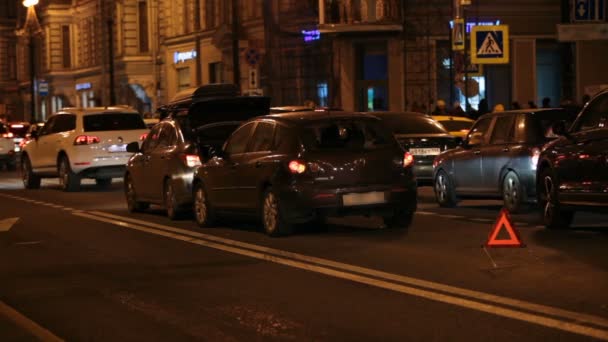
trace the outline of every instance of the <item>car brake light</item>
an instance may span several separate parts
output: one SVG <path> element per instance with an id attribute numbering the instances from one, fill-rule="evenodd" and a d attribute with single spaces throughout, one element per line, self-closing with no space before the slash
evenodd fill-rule
<path id="1" fill-rule="evenodd" d="M 74 141 L 74 145 L 87 145 L 100 143 L 100 138 L 96 136 L 82 135 L 76 137 Z"/>
<path id="2" fill-rule="evenodd" d="M 14 134 L 13 136 L 13 133 L 9 132 L 8 133 L 4 133 L 2 136 L 4 137 L 2 138 L 13 138 Z"/>
<path id="3" fill-rule="evenodd" d="M 191 168 L 196 167 L 202 165 L 200 158 L 198 155 L 188 154 L 185 154 L 181 155 L 182 159 L 187 166 Z"/>
<path id="4" fill-rule="evenodd" d="M 144 133 L 140 135 L 139 140 L 141 141 L 145 140 L 148 134 L 149 133 Z"/>
<path id="5" fill-rule="evenodd" d="M 533 170 L 536 170 L 539 159 L 540 153 L 540 149 L 538 148 L 533 148 L 531 151 L 531 166 Z"/>
<path id="6" fill-rule="evenodd" d="M 288 167 L 291 173 L 296 174 L 301 174 L 305 172 L 306 170 L 306 166 L 303 162 L 296 160 L 291 160 L 293 161 L 289 162 Z"/>
<path id="7" fill-rule="evenodd" d="M 414 157 L 410 152 L 406 152 L 404 153 L 403 162 L 403 168 L 408 167 L 412 165 L 414 161 Z"/>

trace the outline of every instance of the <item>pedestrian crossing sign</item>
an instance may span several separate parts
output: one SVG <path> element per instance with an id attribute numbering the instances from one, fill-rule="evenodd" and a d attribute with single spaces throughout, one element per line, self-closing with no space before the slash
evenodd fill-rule
<path id="1" fill-rule="evenodd" d="M 494 25 L 492 26 L 474 26 L 471 31 L 471 60 L 473 64 L 504 64 L 509 63 L 509 36 L 508 25 Z"/>
<path id="2" fill-rule="evenodd" d="M 465 28 L 464 19 L 458 18 L 453 21 L 452 36 L 452 51 L 460 51 L 464 50 Z"/>

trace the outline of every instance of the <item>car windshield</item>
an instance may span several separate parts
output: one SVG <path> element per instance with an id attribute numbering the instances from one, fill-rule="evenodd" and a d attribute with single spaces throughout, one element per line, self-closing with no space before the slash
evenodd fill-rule
<path id="1" fill-rule="evenodd" d="M 552 126 L 555 122 L 562 120 L 566 122 L 566 127 L 570 127 L 577 115 L 568 112 L 564 110 L 549 110 L 536 113 L 535 112 L 535 116 L 539 125 L 540 133 L 544 138 L 549 139 L 554 139 L 558 137 L 557 135 L 553 133 Z"/>
<path id="2" fill-rule="evenodd" d="M 448 131 L 451 132 L 464 131 L 468 131 L 471 127 L 473 122 L 456 120 L 443 120 L 438 122 Z"/>
<path id="3" fill-rule="evenodd" d="M 28 131 L 29 125 L 25 124 L 13 124 L 9 125 L 9 131 L 18 137 L 24 137 Z"/>
<path id="4" fill-rule="evenodd" d="M 386 113 L 388 114 L 384 114 L 376 115 L 383 120 L 382 121 L 388 129 L 389 129 L 395 134 L 447 134 L 447 132 L 439 123 L 432 119 L 425 116 L 414 114 L 409 114 L 405 113 L 401 114 L 397 113 L 393 114 Z"/>
<path id="5" fill-rule="evenodd" d="M 146 129 L 145 123 L 140 115 L 135 113 L 102 113 L 104 114 L 85 115 L 83 119 L 84 121 L 84 132 L 107 131 L 132 130 Z"/>
<path id="6" fill-rule="evenodd" d="M 391 135 L 377 120 L 362 118 L 333 118 L 320 121 L 315 121 L 305 126 L 301 137 L 305 148 L 312 150 L 339 149 L 349 149 L 353 150 L 370 149 L 376 148 L 388 145 L 394 140 Z"/>

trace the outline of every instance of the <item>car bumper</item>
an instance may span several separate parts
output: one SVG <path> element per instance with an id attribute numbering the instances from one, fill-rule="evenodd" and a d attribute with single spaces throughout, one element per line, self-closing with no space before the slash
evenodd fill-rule
<path id="1" fill-rule="evenodd" d="M 194 170 L 190 170 L 181 173 L 180 175 L 174 175 L 171 179 L 177 202 L 180 206 L 184 206 L 193 203 L 193 187 L 192 187 L 194 176 Z"/>
<path id="2" fill-rule="evenodd" d="M 415 210 L 417 205 L 416 198 L 417 191 L 416 185 L 413 181 L 406 184 L 395 184 L 391 186 L 383 185 L 333 189 L 321 189 L 308 185 L 290 185 L 280 190 L 280 199 L 283 212 L 287 220 L 295 223 L 308 221 L 319 215 L 337 216 L 356 215 L 376 215 L 389 214 L 397 208 L 403 208 Z M 384 202 L 376 203 L 345 205 L 344 195 L 353 194 L 364 194 L 367 193 L 383 194 Z"/>
<path id="3" fill-rule="evenodd" d="M 120 154 L 118 155 L 106 155 L 90 157 L 86 158 L 70 156 L 70 165 L 71 169 L 74 173 L 81 174 L 88 170 L 104 168 L 112 169 L 113 168 L 122 168 L 122 174 L 112 177 L 123 177 L 126 165 L 128 161 L 132 154 Z"/>
<path id="4" fill-rule="evenodd" d="M 122 165 L 123 166 L 108 166 L 92 167 L 85 169 L 81 170 L 78 174 L 81 178 L 94 178 L 98 179 L 103 178 L 123 178 L 126 170 L 126 166 Z"/>
<path id="5" fill-rule="evenodd" d="M 433 174 L 434 170 L 433 168 L 432 161 L 428 161 L 424 160 L 425 161 L 418 161 L 413 167 L 413 172 L 416 178 L 419 183 L 432 183 L 433 179 Z"/>

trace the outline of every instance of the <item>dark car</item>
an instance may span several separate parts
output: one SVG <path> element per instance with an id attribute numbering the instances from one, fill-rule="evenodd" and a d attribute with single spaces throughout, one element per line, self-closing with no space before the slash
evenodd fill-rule
<path id="1" fill-rule="evenodd" d="M 538 199 L 543 211 L 543 218 L 546 228 L 567 228 L 571 223 L 576 211 L 581 210 L 589 211 L 608 212 L 608 91 L 604 91 L 596 96 L 585 106 L 569 129 L 566 122 L 556 122 L 553 127 L 553 132 L 561 136 L 557 139 L 546 145 L 541 152 L 537 170 L 537 179 Z"/>
<path id="2" fill-rule="evenodd" d="M 414 159 L 414 164 L 413 171 L 419 185 L 431 185 L 433 178 L 433 162 L 435 157 L 443 151 L 457 147 L 461 139 L 453 136 L 440 124 L 429 116 L 425 114 L 412 112 L 399 113 L 391 112 L 374 112 L 373 115 L 381 118 L 383 122 L 394 134 L 403 147 L 413 155 Z"/>
<path id="3" fill-rule="evenodd" d="M 412 170 L 412 159 L 377 118 L 366 114 L 314 112 L 274 114 L 248 121 L 236 130 L 216 156 L 198 168 L 194 182 L 194 208 L 196 221 L 202 227 L 212 225 L 217 215 L 243 214 L 262 218 L 265 232 L 272 236 L 289 234 L 293 224 L 313 221 L 320 223 L 327 216 L 339 216 L 352 214 L 381 215 L 388 227 L 409 227 L 416 207 L 416 185 Z"/>
<path id="4" fill-rule="evenodd" d="M 151 129 L 140 148 L 137 143 L 130 144 L 127 151 L 136 153 L 128 161 L 124 184 L 129 211 L 142 211 L 151 203 L 165 205 L 169 218 L 174 219 L 192 206 L 192 180 L 195 169 L 209 157 L 205 153 L 221 148 L 225 141 L 241 122 L 256 116 L 267 114 L 270 107 L 270 99 L 266 97 L 255 97 L 239 96 L 233 85 L 212 85 L 198 88 L 191 91 L 178 94 L 171 103 L 162 108 L 165 118 Z"/>
<path id="5" fill-rule="evenodd" d="M 455 206 L 459 198 L 475 197 L 480 198 L 502 198 L 506 209 L 512 212 L 520 210 L 525 203 L 535 199 L 536 187 L 536 168 L 541 146 L 557 137 L 551 130 L 552 123 L 562 120 L 573 121 L 572 115 L 561 109 L 531 109 L 492 113 L 481 116 L 475 123 L 461 145 L 457 148 L 443 153 L 437 157 L 434 163 L 434 184 L 436 199 L 440 206 L 447 207 Z"/>

